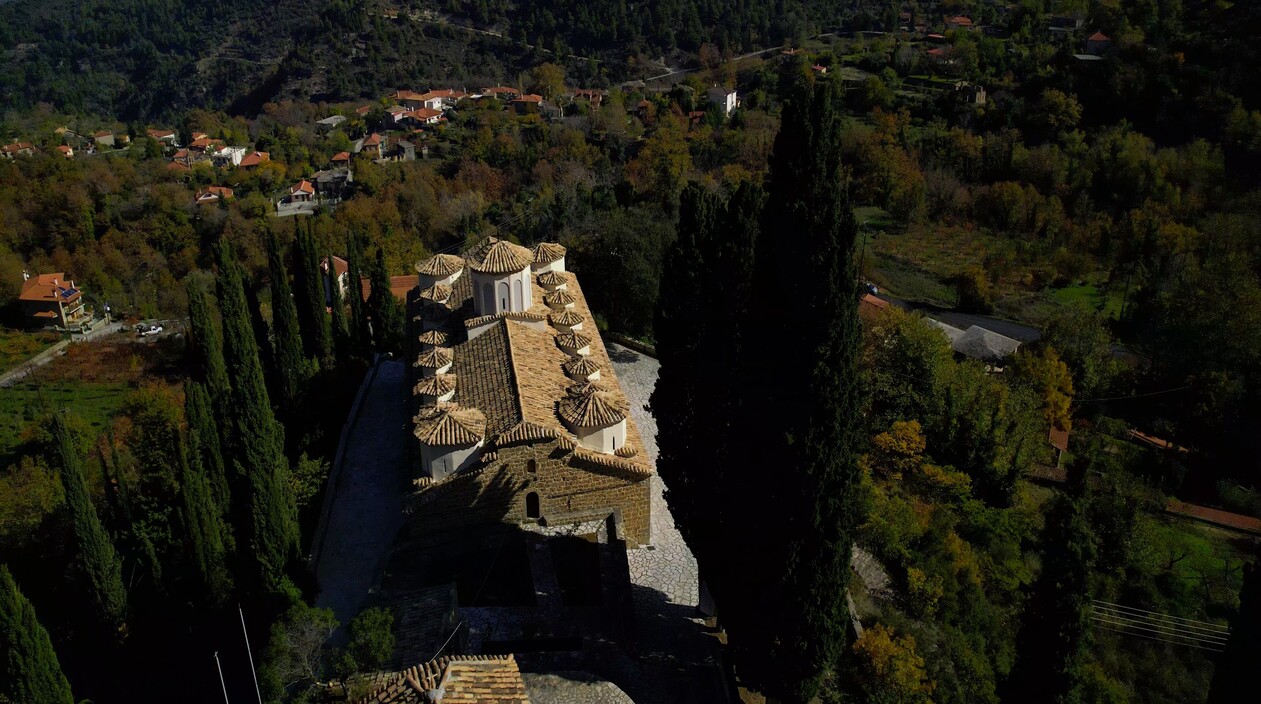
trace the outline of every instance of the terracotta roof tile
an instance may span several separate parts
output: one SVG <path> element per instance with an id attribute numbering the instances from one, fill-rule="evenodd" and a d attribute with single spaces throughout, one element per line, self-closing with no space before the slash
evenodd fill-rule
<path id="1" fill-rule="evenodd" d="M 447 277 L 463 269 L 465 262 L 463 258 L 450 254 L 437 254 L 416 264 L 416 271 L 421 274 L 436 277 Z"/>
<path id="2" fill-rule="evenodd" d="M 419 294 L 421 298 L 429 301 L 444 302 L 450 298 L 451 294 L 451 287 L 441 284 L 437 284 L 427 287 L 421 290 Z"/>
<path id="3" fill-rule="evenodd" d="M 476 408 L 466 408 L 456 404 L 443 404 L 424 408 L 415 418 L 415 436 L 424 443 L 433 446 L 467 446 L 474 445 L 485 438 L 486 420 L 484 414 Z"/>
<path id="4" fill-rule="evenodd" d="M 479 257 L 468 262 L 471 269 L 480 273 L 495 274 L 505 274 L 520 271 L 533 263 L 533 256 L 530 251 L 523 247 L 504 240 L 496 240 L 492 238 L 493 242 L 481 252 Z"/>
<path id="5" fill-rule="evenodd" d="M 549 320 L 553 323 L 565 326 L 571 326 L 583 323 L 586 318 L 570 309 L 566 309 L 561 312 L 549 315 Z"/>
<path id="6" fill-rule="evenodd" d="M 566 396 L 557 403 L 557 413 L 573 427 L 584 428 L 596 428 L 609 426 L 622 421 L 627 417 L 627 412 L 619 397 L 606 391 L 599 390 Z"/>
<path id="7" fill-rule="evenodd" d="M 559 244 L 544 242 L 535 246 L 533 250 L 533 262 L 542 264 L 554 262 L 564 257 L 566 253 L 566 248 Z"/>
<path id="8" fill-rule="evenodd" d="M 439 346 L 446 345 L 449 339 L 448 333 L 440 330 L 429 330 L 420 334 L 418 337 L 419 342 L 429 345 L 437 345 Z"/>
<path id="9" fill-rule="evenodd" d="M 549 306 L 567 306 L 576 302 L 576 298 L 566 290 L 562 289 L 560 290 L 545 293 L 543 297 L 545 304 Z"/>
<path id="10" fill-rule="evenodd" d="M 455 390 L 457 381 L 456 374 L 447 373 L 421 378 L 415 386 L 413 390 L 413 395 L 425 395 L 429 396 L 440 397 Z"/>
<path id="11" fill-rule="evenodd" d="M 597 372 L 601 371 L 599 364 L 592 360 L 590 356 L 576 357 L 564 362 L 562 366 L 565 372 L 571 376 L 585 378 Z"/>
<path id="12" fill-rule="evenodd" d="M 416 362 L 414 366 L 419 367 L 437 369 L 452 364 L 454 355 L 451 349 L 442 347 L 432 347 L 418 354 Z"/>
<path id="13" fill-rule="evenodd" d="M 568 278 L 565 273 L 552 270 L 544 273 L 538 276 L 538 282 L 545 286 L 554 287 L 566 284 Z"/>

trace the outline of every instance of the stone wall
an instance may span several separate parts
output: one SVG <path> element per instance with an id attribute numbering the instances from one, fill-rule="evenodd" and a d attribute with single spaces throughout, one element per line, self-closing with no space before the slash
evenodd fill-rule
<path id="1" fill-rule="evenodd" d="M 635 547 L 649 543 L 650 505 L 650 483 L 648 477 L 633 477 L 620 470 L 590 465 L 551 441 L 516 445 L 499 449 L 496 458 L 483 468 L 460 473 L 421 491 L 413 508 L 411 526 L 413 535 L 425 535 L 438 528 L 445 532 L 461 527 L 504 521 L 515 523 L 538 520 L 542 525 L 555 525 L 602 518 L 614 513 L 629 545 Z M 527 517 L 527 498 L 530 493 L 538 494 L 539 519 Z"/>

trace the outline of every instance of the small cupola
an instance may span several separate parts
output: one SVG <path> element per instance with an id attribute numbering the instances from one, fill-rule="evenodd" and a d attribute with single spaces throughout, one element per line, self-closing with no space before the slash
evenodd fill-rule
<path id="1" fill-rule="evenodd" d="M 569 279 L 565 273 L 557 271 L 548 271 L 538 276 L 537 279 L 540 285 L 548 292 L 566 288 Z"/>
<path id="2" fill-rule="evenodd" d="M 486 421 L 484 414 L 475 408 L 464 408 L 455 403 L 424 407 L 414 419 L 415 427 L 414 432 L 421 445 L 420 459 L 422 473 L 435 480 L 440 480 L 473 464 L 478 458 L 478 451 L 485 441 Z"/>
<path id="3" fill-rule="evenodd" d="M 582 329 L 585 318 L 581 315 L 570 309 L 565 309 L 558 313 L 553 313 L 549 315 L 549 320 L 556 329 L 562 332 L 578 331 Z"/>
<path id="4" fill-rule="evenodd" d="M 543 298 L 546 305 L 556 311 L 573 308 L 576 302 L 576 298 L 566 290 L 561 289 L 554 291 L 545 293 Z"/>
<path id="5" fill-rule="evenodd" d="M 465 266 L 465 262 L 461 257 L 450 254 L 439 254 L 420 262 L 415 266 L 419 276 L 419 285 L 422 290 L 438 284 L 449 287 L 459 278 Z"/>
<path id="6" fill-rule="evenodd" d="M 441 305 L 446 303 L 451 298 L 452 290 L 450 286 L 443 284 L 436 283 L 428 287 L 422 288 L 419 294 L 420 298 L 427 303 Z"/>
<path id="7" fill-rule="evenodd" d="M 578 356 L 570 359 L 562 365 L 567 376 L 577 381 L 588 381 L 592 382 L 600 380 L 600 366 L 589 356 Z"/>
<path id="8" fill-rule="evenodd" d="M 526 311 L 533 306 L 533 287 L 530 277 L 533 256 L 530 250 L 518 245 L 491 237 L 487 239 L 470 258 L 468 265 L 472 272 L 471 279 L 475 312 L 478 317 Z"/>
<path id="9" fill-rule="evenodd" d="M 424 351 L 432 347 L 441 346 L 445 346 L 448 344 L 449 336 L 445 331 L 435 329 L 425 331 L 418 336 L 418 341 L 421 346 L 421 350 Z"/>
<path id="10" fill-rule="evenodd" d="M 582 333 L 576 332 L 563 332 L 557 334 L 555 339 L 558 346 L 567 354 L 571 356 L 586 356 L 590 354 L 590 347 L 591 339 Z"/>
<path id="11" fill-rule="evenodd" d="M 577 437 L 580 446 L 605 454 L 615 454 L 618 449 L 626 445 L 626 426 L 627 410 L 618 396 L 594 384 L 585 384 L 559 401 L 557 405 L 557 413 L 565 424 Z"/>
<path id="12" fill-rule="evenodd" d="M 565 262 L 566 248 L 559 244 L 543 242 L 535 246 L 533 250 L 533 270 L 536 274 L 550 272 L 565 272 Z"/>
<path id="13" fill-rule="evenodd" d="M 440 404 L 450 401 L 454 395 L 456 387 L 456 374 L 443 373 L 430 376 L 422 377 L 413 390 L 414 395 L 418 397 L 421 406 Z"/>
<path id="14" fill-rule="evenodd" d="M 453 361 L 453 355 L 452 350 L 442 347 L 432 347 L 418 354 L 414 367 L 420 371 L 421 376 L 428 377 L 447 373 L 451 368 Z"/>

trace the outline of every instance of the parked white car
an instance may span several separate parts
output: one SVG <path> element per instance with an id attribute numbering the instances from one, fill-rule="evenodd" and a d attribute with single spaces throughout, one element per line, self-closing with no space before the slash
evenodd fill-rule
<path id="1" fill-rule="evenodd" d="M 164 330 L 163 326 L 154 324 L 156 325 L 140 326 L 139 336 L 144 337 L 155 336 L 161 334 Z"/>

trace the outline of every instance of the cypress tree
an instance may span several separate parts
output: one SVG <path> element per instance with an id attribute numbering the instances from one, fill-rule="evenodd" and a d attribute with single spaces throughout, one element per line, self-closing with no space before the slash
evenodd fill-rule
<path id="1" fill-rule="evenodd" d="M 746 390 L 742 415 L 744 437 L 759 440 L 741 457 L 731 482 L 745 491 L 733 501 L 742 515 L 757 517 L 746 525 L 745 546 L 753 555 L 782 556 L 783 563 L 762 565 L 770 580 L 741 585 L 733 643 L 742 629 L 749 638 L 741 648 L 773 646 L 766 687 L 779 696 L 805 701 L 817 695 L 821 677 L 836 667 L 845 648 L 848 623 L 846 593 L 854 532 L 861 523 L 858 456 L 862 437 L 858 370 L 859 334 L 854 246 L 857 230 L 841 159 L 840 94 L 836 83 L 824 80 L 812 87 L 801 85 L 784 109 L 771 160 L 766 202 L 757 246 L 743 365 Z"/>
<path id="2" fill-rule="evenodd" d="M 220 604 L 231 589 L 225 564 L 225 532 L 218 509 L 214 502 L 210 483 L 198 458 L 189 451 L 189 442 L 183 437 L 178 437 L 179 475 L 181 502 L 181 514 L 186 533 L 186 541 L 195 571 L 209 603 Z"/>
<path id="3" fill-rule="evenodd" d="M 215 322 L 204 290 L 195 282 L 190 282 L 187 288 L 188 292 L 191 335 L 190 341 L 198 361 L 199 377 L 206 386 L 215 414 L 222 419 L 231 418 L 231 388 L 223 356 L 223 345 L 221 333 Z M 229 438 L 225 435 L 216 434 L 221 442 L 226 442 Z"/>
<path id="4" fill-rule="evenodd" d="M 0 565 L 0 699 L 25 704 L 75 704 L 70 686 L 62 670 L 48 634 L 37 619 L 34 608 L 18 588 L 6 565 Z"/>
<path id="5" fill-rule="evenodd" d="M 203 468 L 218 515 L 227 517 L 231 503 L 229 481 L 208 394 L 204 385 L 191 381 L 185 383 L 185 415 L 188 426 L 188 444 L 190 453 Z"/>
<path id="6" fill-rule="evenodd" d="M 351 333 L 345 310 L 345 303 L 333 263 L 333 256 L 330 252 L 327 256 L 329 272 L 330 289 L 329 293 L 332 335 L 338 363 L 343 363 L 351 356 L 352 342 Z"/>
<path id="7" fill-rule="evenodd" d="M 368 356 L 371 342 L 371 334 L 367 318 L 368 314 L 361 292 L 361 284 L 364 268 L 362 246 L 359 236 L 355 233 L 351 233 L 348 243 L 348 273 L 347 294 L 350 306 L 350 337 L 354 354 Z"/>
<path id="8" fill-rule="evenodd" d="M 311 231 L 298 231 L 296 246 L 295 269 L 294 277 L 295 297 L 304 350 L 307 357 L 318 360 L 325 365 L 331 360 L 332 350 L 328 318 L 325 312 L 325 300 L 316 247 Z"/>
<path id="9" fill-rule="evenodd" d="M 126 593 L 122 580 L 122 568 L 120 559 L 104 528 L 92 503 L 78 454 L 73 445 L 70 431 L 62 415 L 58 414 L 54 420 L 62 464 L 62 481 L 76 548 L 76 565 L 88 589 L 88 596 L 95 613 L 106 627 L 116 635 L 122 628 L 126 609 Z"/>
<path id="10" fill-rule="evenodd" d="M 248 315 L 261 368 L 263 373 L 264 383 L 270 399 L 279 399 L 282 395 L 279 385 L 280 375 L 277 369 L 276 358 L 273 345 L 271 331 L 262 314 L 261 305 L 256 293 L 246 280 L 242 271 L 242 280 Z"/>
<path id="11" fill-rule="evenodd" d="M 298 539 L 295 502 L 288 483 L 289 469 L 284 453 L 283 430 L 273 414 L 264 380 L 258 345 L 251 327 L 246 294 L 241 272 L 229 245 L 221 241 L 217 248 L 219 297 L 224 325 L 225 359 L 230 376 L 233 380 L 234 434 L 239 440 L 232 461 L 243 484 L 242 491 L 233 495 L 243 497 L 238 508 L 238 549 L 255 562 L 258 587 L 271 588 L 278 586 L 291 560 L 297 555 Z"/>
<path id="12" fill-rule="evenodd" d="M 278 375 L 277 383 L 281 396 L 281 405 L 287 412 L 292 411 L 307 375 L 298 319 L 298 314 L 277 236 L 273 232 L 268 243 L 268 254 L 272 299 L 274 351 L 275 369 Z"/>
<path id="13" fill-rule="evenodd" d="M 1226 704 L 1248 700 L 1248 695 L 1255 687 L 1257 654 L 1261 652 L 1261 563 L 1255 562 L 1244 566 L 1244 579 L 1240 595 L 1240 605 L 1235 617 L 1231 619 L 1231 631 L 1225 650 L 1215 669 L 1207 704 Z"/>
<path id="14" fill-rule="evenodd" d="M 390 281 L 385 264 L 383 250 L 378 249 L 375 263 L 371 271 L 371 289 L 368 306 L 372 319 L 372 332 L 373 340 L 378 351 L 397 353 L 401 351 L 405 332 L 406 314 L 402 304 L 390 291 Z"/>

